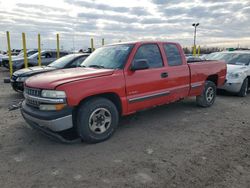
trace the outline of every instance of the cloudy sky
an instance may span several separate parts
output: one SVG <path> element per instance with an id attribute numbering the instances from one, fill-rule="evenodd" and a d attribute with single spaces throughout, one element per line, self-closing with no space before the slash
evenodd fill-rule
<path id="1" fill-rule="evenodd" d="M 11 31 L 11 48 L 22 48 L 21 33 L 25 31 L 26 35 L 28 48 L 37 48 L 37 33 L 41 34 L 43 48 L 56 48 L 56 33 L 60 33 L 60 44 L 65 49 L 76 49 L 89 47 L 90 41 L 90 37 L 94 38 L 96 46 L 100 46 L 103 37 L 106 43 L 111 43 L 120 41 L 143 40 L 158 40 L 175 41 L 180 43 L 184 46 L 191 46 L 193 42 L 193 30 L 192 23 L 199 22 L 200 24 L 197 31 L 197 43 L 203 46 L 217 46 L 226 47 L 231 46 L 235 47 L 239 45 L 243 47 L 250 46 L 250 0 L 146 0 L 32 0 L 0 0 L 0 49 L 6 49 L 6 31 Z"/>

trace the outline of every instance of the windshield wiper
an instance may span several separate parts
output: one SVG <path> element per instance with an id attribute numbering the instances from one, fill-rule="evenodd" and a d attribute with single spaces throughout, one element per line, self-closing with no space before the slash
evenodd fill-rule
<path id="1" fill-rule="evenodd" d="M 100 68 L 106 68 L 104 66 L 98 65 L 91 65 L 87 67 Z"/>

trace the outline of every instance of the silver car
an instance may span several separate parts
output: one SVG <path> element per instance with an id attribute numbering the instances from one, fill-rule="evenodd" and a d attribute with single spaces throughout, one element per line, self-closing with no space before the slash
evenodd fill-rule
<path id="1" fill-rule="evenodd" d="M 57 54 L 56 50 L 45 50 L 41 52 L 41 61 L 42 65 L 47 65 L 49 64 L 57 59 Z M 25 67 L 24 62 L 24 58 L 22 57 L 18 58 L 14 58 L 12 63 L 13 65 L 13 71 L 21 69 Z M 39 65 L 38 64 L 38 52 L 28 57 L 28 66 L 30 67 Z M 60 57 L 62 57 L 69 54 L 68 52 L 64 51 L 60 51 Z M 4 63 L 3 61 L 3 65 L 7 68 L 9 68 L 9 63 Z"/>
<path id="2" fill-rule="evenodd" d="M 250 85 L 250 51 L 248 50 L 242 50 L 240 51 L 227 51 L 216 53 L 215 55 L 211 56 L 211 59 L 220 60 L 224 60 L 227 64 L 227 73 L 226 80 L 225 84 L 221 87 L 218 89 L 222 89 L 231 92 L 236 93 L 240 96 L 242 97 L 246 96 Z"/>

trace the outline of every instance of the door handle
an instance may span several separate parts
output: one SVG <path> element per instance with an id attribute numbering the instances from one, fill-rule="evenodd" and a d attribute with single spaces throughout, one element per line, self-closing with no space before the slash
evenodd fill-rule
<path id="1" fill-rule="evenodd" d="M 161 72 L 161 78 L 165 78 L 168 77 L 168 73 L 167 72 L 163 72 L 162 74 Z"/>

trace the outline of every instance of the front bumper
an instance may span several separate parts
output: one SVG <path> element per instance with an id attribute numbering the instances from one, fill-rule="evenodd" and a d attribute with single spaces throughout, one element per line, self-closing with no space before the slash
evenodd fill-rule
<path id="1" fill-rule="evenodd" d="M 33 126 L 34 124 L 43 128 L 50 130 L 54 132 L 58 132 L 62 131 L 67 130 L 73 127 L 72 113 L 72 109 L 71 108 L 67 108 L 60 111 L 42 111 L 36 108 L 31 107 L 27 105 L 26 106 L 25 100 L 22 104 L 21 109 L 22 116 L 23 116 L 27 123 Z"/>
<path id="2" fill-rule="evenodd" d="M 218 87 L 218 89 L 220 89 L 225 90 L 229 92 L 236 93 L 240 92 L 240 91 L 242 84 L 241 82 L 235 83 L 233 83 L 229 81 L 228 81 L 222 86 Z"/>

